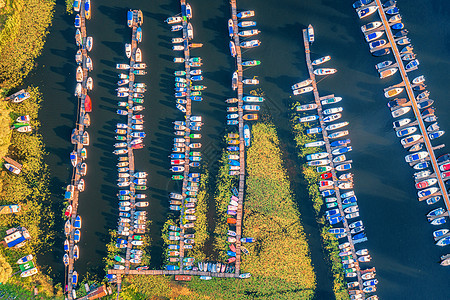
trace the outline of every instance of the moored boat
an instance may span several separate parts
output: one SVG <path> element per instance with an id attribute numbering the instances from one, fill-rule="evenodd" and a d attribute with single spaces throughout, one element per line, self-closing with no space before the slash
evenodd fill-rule
<path id="1" fill-rule="evenodd" d="M 316 75 L 329 75 L 333 74 L 337 72 L 337 70 L 332 68 L 320 68 L 322 69 L 317 69 L 312 72 Z"/>
<path id="2" fill-rule="evenodd" d="M 327 55 L 327 56 L 322 57 L 313 61 L 312 64 L 313 65 L 319 65 L 328 61 L 331 59 L 331 56 Z"/>

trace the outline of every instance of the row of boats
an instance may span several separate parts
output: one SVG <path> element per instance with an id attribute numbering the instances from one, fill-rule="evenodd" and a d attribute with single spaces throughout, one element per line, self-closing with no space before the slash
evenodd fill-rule
<path id="1" fill-rule="evenodd" d="M 444 180 L 448 179 L 450 175 L 450 154 L 445 154 L 436 159 L 440 170 L 433 170 L 425 140 L 434 140 L 442 136 L 444 132 L 440 127 L 434 114 L 435 110 L 432 105 L 435 101 L 429 98 L 430 94 L 425 83 L 425 77 L 421 75 L 414 78 L 410 84 L 415 98 L 396 98 L 387 103 L 394 118 L 399 118 L 412 111 L 412 106 L 416 105 L 419 111 L 420 116 L 402 118 L 394 122 L 393 126 L 397 136 L 401 139 L 401 145 L 411 153 L 405 156 L 405 161 L 411 165 L 416 171 L 414 175 L 415 183 L 419 200 L 425 200 L 428 205 L 435 205 L 443 196 L 438 183 L 439 176 Z M 399 70 L 399 64 L 403 64 L 404 70 L 408 72 L 418 70 L 419 62 L 414 54 L 410 39 L 405 36 L 409 32 L 401 22 L 402 18 L 396 5 L 395 1 L 387 1 L 380 7 L 373 5 L 371 1 L 366 1 L 357 9 L 360 16 L 362 11 L 374 11 L 380 10 L 380 14 L 389 15 L 388 23 L 390 28 L 385 28 L 381 21 L 375 21 L 362 26 L 361 28 L 372 51 L 381 48 L 386 51 L 399 46 L 405 46 L 400 52 L 401 60 L 394 63 L 390 59 L 379 63 L 375 66 L 382 79 L 394 74 Z M 438 226 L 445 223 L 449 212 L 443 207 L 438 207 L 430 211 L 427 215 L 430 224 Z M 432 234 L 437 246 L 450 245 L 450 236 L 448 229 L 438 229 Z M 406 87 L 402 84 L 385 89 L 385 97 L 389 99 L 395 97 L 404 91 Z M 394 37 L 394 41 L 388 41 L 380 39 L 386 31 L 391 31 Z M 420 118 L 429 125 L 424 124 L 425 132 L 420 133 L 419 122 L 416 118 Z M 441 265 L 450 265 L 450 259 L 441 261 Z"/>
<path id="2" fill-rule="evenodd" d="M 116 89 L 119 100 L 117 114 L 127 117 L 127 122 L 116 124 L 116 134 L 113 154 L 118 156 L 117 170 L 118 174 L 117 185 L 119 189 L 117 195 L 119 202 L 119 215 L 117 231 L 118 236 L 115 247 L 125 251 L 125 257 L 121 256 L 120 251 L 114 258 L 116 262 L 113 268 L 119 270 L 124 270 L 127 262 L 139 269 L 146 266 L 135 266 L 141 264 L 144 252 L 141 248 L 144 244 L 144 237 L 147 221 L 147 213 L 144 209 L 149 206 L 149 202 L 144 200 L 148 197 L 143 193 L 147 188 L 147 172 L 135 171 L 133 151 L 144 147 L 143 139 L 147 136 L 144 130 L 144 117 L 141 113 L 144 109 L 144 94 L 146 90 L 146 84 L 135 82 L 137 75 L 145 75 L 146 64 L 142 62 L 142 52 L 137 46 L 142 40 L 142 31 L 141 26 L 143 22 L 142 12 L 138 10 L 129 10 L 127 14 L 127 25 L 132 28 L 132 40 L 130 44 L 125 44 L 125 55 L 130 61 L 130 65 L 119 64 L 115 67 L 119 70 L 128 70 L 128 74 L 124 73 L 119 74 L 118 88 Z M 109 276 L 108 280 L 115 280 L 114 276 Z"/>
<path id="3" fill-rule="evenodd" d="M 361 265 L 372 261 L 367 249 L 355 250 L 355 245 L 367 240 L 363 221 L 357 220 L 360 216 L 357 198 L 353 189 L 353 175 L 350 171 L 352 167 L 351 162 L 348 158 L 348 154 L 352 151 L 351 140 L 347 138 L 349 131 L 345 129 L 350 123 L 341 121 L 343 107 L 328 108 L 328 106 L 340 102 L 343 98 L 331 96 L 322 97 L 314 103 L 304 104 L 296 107 L 296 111 L 307 113 L 313 111 L 318 114 L 299 117 L 299 122 L 307 123 L 319 121 L 319 126 L 307 126 L 306 133 L 313 136 L 321 133 L 324 138 L 303 145 L 317 149 L 324 146 L 329 146 L 331 150 L 308 154 L 306 158 L 308 166 L 315 166 L 318 173 L 320 172 L 319 189 L 326 205 L 325 217 L 332 227 L 328 231 L 339 240 L 339 255 L 341 259 L 351 299 L 363 299 L 363 294 L 375 292 L 378 281 L 375 277 L 375 268 L 363 270 Z M 300 90 L 309 87 L 313 83 L 315 72 L 311 79 L 307 79 L 292 86 L 295 95 L 304 94 Z M 331 60 L 329 55 L 312 61 L 311 65 L 319 65 Z M 378 299 L 375 294 L 367 299 Z M 313 30 L 310 24 L 309 33 Z"/>
<path id="4" fill-rule="evenodd" d="M 176 57 L 173 62 L 185 64 L 183 70 L 174 71 L 176 108 L 185 115 L 185 121 L 174 121 L 174 142 L 170 159 L 172 175 L 172 179 L 183 183 L 180 193 L 172 192 L 169 196 L 169 209 L 180 213 L 179 226 L 170 224 L 168 233 L 167 258 L 166 270 L 191 270 L 196 269 L 195 258 L 186 255 L 186 251 L 193 249 L 195 238 L 196 205 L 200 184 L 201 173 L 193 173 L 191 168 L 200 168 L 202 157 L 200 149 L 202 145 L 198 141 L 203 136 L 199 133 L 203 124 L 201 116 L 192 115 L 191 105 L 192 101 L 198 102 L 203 100 L 202 93 L 206 86 L 197 84 L 204 79 L 201 67 L 203 63 L 201 57 L 190 57 L 190 50 L 201 47 L 202 43 L 193 43 L 194 33 L 192 24 L 188 21 L 192 18 L 192 7 L 187 3 L 181 6 L 181 16 L 170 17 L 165 21 L 172 26 L 172 32 L 182 31 L 182 37 L 172 38 L 173 51 L 183 51 L 184 57 Z"/>
<path id="5" fill-rule="evenodd" d="M 76 82 L 75 95 L 80 103 L 78 112 L 80 121 L 73 130 L 71 136 L 71 143 L 75 145 L 75 149 L 70 154 L 71 163 L 74 169 L 72 183 L 66 187 L 65 199 L 68 203 L 65 211 L 65 215 L 68 219 L 65 224 L 64 229 L 66 237 L 64 244 L 64 251 L 63 262 L 69 275 L 65 278 L 70 281 L 72 288 L 78 284 L 78 273 L 73 268 L 73 264 L 80 256 L 80 250 L 78 245 L 81 235 L 82 217 L 77 215 L 78 201 L 78 193 L 84 191 L 86 186 L 85 180 L 81 178 L 87 174 L 87 165 L 85 161 L 87 157 L 87 151 L 86 147 L 90 145 L 90 138 L 86 128 L 90 126 L 90 118 L 89 114 L 92 110 L 92 102 L 90 96 L 86 93 L 93 88 L 93 78 L 88 76 L 88 72 L 93 70 L 92 59 L 88 56 L 88 52 L 92 50 L 93 44 L 93 38 L 84 36 L 82 32 L 86 32 L 86 25 L 85 21 L 91 18 L 91 0 L 75 0 L 73 4 L 73 8 L 76 13 L 75 18 L 74 27 L 76 28 L 75 41 L 78 48 L 75 56 L 75 60 L 77 65 L 76 74 Z M 69 291 L 75 294 L 75 290 Z"/>

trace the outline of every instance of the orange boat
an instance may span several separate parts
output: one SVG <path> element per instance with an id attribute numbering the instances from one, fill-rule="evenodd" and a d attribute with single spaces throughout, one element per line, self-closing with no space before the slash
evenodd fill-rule
<path id="1" fill-rule="evenodd" d="M 236 224 L 236 219 L 234 218 L 227 218 L 227 223 L 230 224 Z"/>
<path id="2" fill-rule="evenodd" d="M 91 99 L 89 95 L 86 95 L 85 99 L 84 106 L 86 112 L 91 112 L 92 110 L 92 103 Z"/>
<path id="3" fill-rule="evenodd" d="M 203 43 L 192 43 L 188 45 L 190 46 L 188 47 L 193 48 L 199 48 L 203 46 Z"/>
<path id="4" fill-rule="evenodd" d="M 243 119 L 246 120 L 256 120 L 258 119 L 258 115 L 256 114 L 247 114 L 243 116 Z"/>

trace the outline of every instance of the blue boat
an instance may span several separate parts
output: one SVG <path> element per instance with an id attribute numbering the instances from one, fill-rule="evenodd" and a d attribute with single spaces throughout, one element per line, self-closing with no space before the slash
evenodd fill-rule
<path id="1" fill-rule="evenodd" d="M 124 110 L 122 110 L 118 109 L 116 113 L 119 115 L 127 115 L 128 113 L 128 111 Z"/>
<path id="2" fill-rule="evenodd" d="M 237 146 L 228 146 L 227 149 L 229 151 L 239 151 L 239 147 Z"/>
<path id="3" fill-rule="evenodd" d="M 240 122 L 238 120 L 227 120 L 227 125 L 236 125 Z"/>
<path id="4" fill-rule="evenodd" d="M 332 153 L 333 155 L 337 155 L 346 153 L 352 151 L 352 146 L 346 146 L 348 147 L 344 147 L 338 148 L 333 150 Z"/>
<path id="5" fill-rule="evenodd" d="M 407 70 L 412 69 L 418 66 L 419 65 L 419 61 L 416 59 L 411 61 L 405 66 L 406 71 Z"/>
<path id="6" fill-rule="evenodd" d="M 352 238 L 354 241 L 360 239 L 365 238 L 363 237 L 367 237 L 366 236 L 364 232 L 360 232 L 362 233 L 359 233 L 353 236 Z"/>
<path id="7" fill-rule="evenodd" d="M 347 139 L 343 140 L 333 141 L 330 145 L 331 147 L 344 146 L 352 142 L 351 141 L 350 139 Z"/>
<path id="8" fill-rule="evenodd" d="M 386 12 L 386 14 L 388 14 L 392 15 L 397 14 L 399 13 L 399 9 L 396 7 L 395 7 L 388 9 Z"/>
<path id="9" fill-rule="evenodd" d="M 404 28 L 404 24 L 402 23 L 397 23 L 391 26 L 391 28 L 395 30 L 399 30 Z"/>
<path id="10" fill-rule="evenodd" d="M 185 158 L 185 154 L 172 154 L 171 153 L 170 158 L 175 159 L 181 159 Z"/>
<path id="11" fill-rule="evenodd" d="M 166 270 L 179 270 L 179 266 L 171 265 L 167 265 L 166 268 Z"/>
<path id="12" fill-rule="evenodd" d="M 446 221 L 445 217 L 440 217 L 436 219 L 435 219 L 432 221 L 431 222 L 432 225 L 441 225 L 446 223 Z"/>
<path id="13" fill-rule="evenodd" d="M 314 128 L 310 128 L 306 130 L 306 133 L 309 134 L 313 134 L 320 133 L 322 132 L 322 128 L 318 127 Z"/>
<path id="14" fill-rule="evenodd" d="M 203 100 L 201 96 L 190 96 L 190 99 L 193 101 L 202 101 Z"/>
<path id="15" fill-rule="evenodd" d="M 119 238 L 118 237 L 117 242 L 118 244 L 122 244 L 126 245 L 128 242 L 129 241 Z"/>
<path id="16" fill-rule="evenodd" d="M 64 251 L 67 252 L 69 251 L 69 243 L 67 239 L 64 243 Z"/>
<path id="17" fill-rule="evenodd" d="M 75 17 L 75 20 L 74 24 L 76 28 L 80 28 L 81 24 L 81 18 L 79 14 L 78 13 Z"/>
<path id="18" fill-rule="evenodd" d="M 236 253 L 232 251 L 228 250 L 227 253 L 228 256 L 235 257 L 236 255 Z"/>
<path id="19" fill-rule="evenodd" d="M 352 197 L 347 198 L 342 201 L 342 204 L 346 204 L 355 203 L 357 202 L 357 200 L 356 196 L 352 196 Z"/>
<path id="20" fill-rule="evenodd" d="M 246 125 L 245 123 L 244 128 L 244 143 L 246 147 L 249 147 L 250 145 L 250 129 L 247 123 Z"/>
<path id="21" fill-rule="evenodd" d="M 75 221 L 73 227 L 76 228 L 80 229 L 81 227 L 82 221 L 80 216 L 77 216 Z"/>
<path id="22" fill-rule="evenodd" d="M 240 162 L 236 160 L 229 160 L 228 164 L 234 166 L 239 166 L 240 164 Z"/>
<path id="23" fill-rule="evenodd" d="M 243 243 L 251 243 L 255 241 L 255 239 L 250 237 L 250 238 L 248 237 L 246 238 L 242 238 L 239 240 Z"/>
<path id="24" fill-rule="evenodd" d="M 197 76 L 192 76 L 191 79 L 193 81 L 199 81 L 203 80 L 203 76 L 201 75 L 195 75 Z"/>
<path id="25" fill-rule="evenodd" d="M 333 210 L 329 210 L 325 212 L 325 215 L 328 217 L 332 217 L 338 215 L 340 215 L 340 210 L 338 209 L 331 209 Z"/>
<path id="26" fill-rule="evenodd" d="M 414 169 L 419 170 L 423 169 L 428 167 L 428 162 L 420 162 L 413 166 Z"/>
<path id="27" fill-rule="evenodd" d="M 128 190 L 120 190 L 119 193 L 119 195 L 129 195 L 131 192 Z"/>
<path id="28" fill-rule="evenodd" d="M 133 13 L 130 9 L 127 13 L 127 23 L 128 27 L 132 27 L 133 21 Z"/>
<path id="29" fill-rule="evenodd" d="M 138 27 L 136 31 L 136 40 L 139 42 L 143 41 L 142 40 L 142 31 L 141 27 Z"/>
<path id="30" fill-rule="evenodd" d="M 391 52 L 389 48 L 385 48 L 383 49 L 382 49 L 372 52 L 372 55 L 378 57 L 386 55 L 390 53 Z"/>
<path id="31" fill-rule="evenodd" d="M 337 216 L 339 217 L 335 217 L 331 218 L 328 220 L 331 225 L 339 223 L 343 220 L 343 217 L 341 216 Z"/>
<path id="32" fill-rule="evenodd" d="M 358 8 L 364 5 L 366 5 L 373 1 L 374 0 L 359 0 L 353 3 L 353 8 L 357 9 Z"/>
<path id="33" fill-rule="evenodd" d="M 200 177 L 200 173 L 190 173 L 187 175 L 191 178 L 199 178 Z"/>
<path id="34" fill-rule="evenodd" d="M 200 161 L 202 158 L 198 156 L 190 156 L 189 159 L 191 161 Z"/>
<path id="35" fill-rule="evenodd" d="M 322 192 L 321 193 L 322 196 L 325 197 L 335 194 L 335 190 L 329 189 L 331 190 L 326 190 Z"/>
<path id="36" fill-rule="evenodd" d="M 230 19 L 228 21 L 228 28 L 229 36 L 232 37 L 234 33 L 234 26 L 233 21 L 234 20 Z"/>
<path id="37" fill-rule="evenodd" d="M 75 271 L 73 271 L 72 280 L 72 284 L 75 285 L 78 283 L 78 273 Z"/>
<path id="38" fill-rule="evenodd" d="M 331 228 L 330 230 L 329 228 L 329 233 L 334 234 L 346 233 L 345 232 L 345 228 Z"/>
<path id="39" fill-rule="evenodd" d="M 79 229 L 76 229 L 74 233 L 74 242 L 77 243 L 80 241 L 80 234 L 81 236 L 80 231 Z"/>

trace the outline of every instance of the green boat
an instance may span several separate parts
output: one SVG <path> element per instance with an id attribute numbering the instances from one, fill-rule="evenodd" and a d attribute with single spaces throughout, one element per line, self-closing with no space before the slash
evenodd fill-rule
<path id="1" fill-rule="evenodd" d="M 192 86 L 191 90 L 192 89 L 194 91 L 200 91 L 206 89 L 206 86 L 200 85 L 195 85 L 197 86 Z"/>
<path id="2" fill-rule="evenodd" d="M 182 175 L 172 175 L 172 179 L 175 180 L 183 180 L 184 178 L 184 176 Z"/>
<path id="3" fill-rule="evenodd" d="M 250 61 L 246 61 L 241 63 L 242 66 L 256 66 L 261 64 L 261 61 L 256 60 L 252 60 Z"/>
<path id="4" fill-rule="evenodd" d="M 147 188 L 147 186 L 141 185 L 139 186 L 135 186 L 135 189 L 138 190 L 146 190 Z"/>
<path id="5" fill-rule="evenodd" d="M 201 152 L 196 151 L 192 151 L 188 153 L 190 154 L 188 155 L 193 156 L 201 156 Z"/>
<path id="6" fill-rule="evenodd" d="M 115 136 L 115 139 L 118 140 L 123 141 L 127 139 L 126 136 Z"/>
<path id="7" fill-rule="evenodd" d="M 194 91 L 189 94 L 192 96 L 201 96 L 202 95 L 201 91 Z"/>
<path id="8" fill-rule="evenodd" d="M 13 128 L 15 129 L 25 126 L 30 126 L 30 124 L 26 123 L 15 123 L 14 125 L 13 123 Z"/>
<path id="9" fill-rule="evenodd" d="M 134 98 L 131 100 L 135 103 L 139 103 L 140 104 L 144 103 L 144 99 L 140 98 Z"/>

